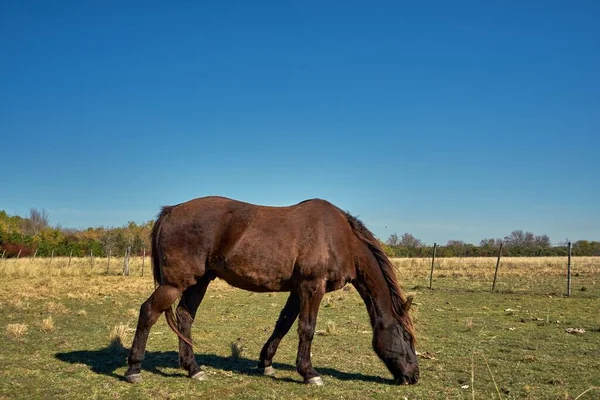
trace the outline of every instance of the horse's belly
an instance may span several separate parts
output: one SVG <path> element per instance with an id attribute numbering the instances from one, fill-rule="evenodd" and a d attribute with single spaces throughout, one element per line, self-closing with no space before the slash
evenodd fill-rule
<path id="1" fill-rule="evenodd" d="M 250 291 L 261 292 L 289 291 L 293 288 L 291 283 L 293 272 L 293 265 L 290 269 L 280 265 L 256 265 L 225 263 L 214 270 L 218 278 L 225 280 L 229 284 L 235 287 Z"/>

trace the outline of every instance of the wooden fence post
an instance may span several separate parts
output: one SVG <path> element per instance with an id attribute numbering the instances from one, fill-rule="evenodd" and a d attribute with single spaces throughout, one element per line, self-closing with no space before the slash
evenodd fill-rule
<path id="1" fill-rule="evenodd" d="M 497 276 L 498 271 L 501 258 L 501 255 L 503 244 L 504 243 L 500 243 L 497 260 L 494 277 L 492 287 L 492 293 L 495 289 L 495 287 Z"/>
<path id="2" fill-rule="evenodd" d="M 51 253 L 51 257 L 50 260 L 49 265 L 51 265 L 53 260 L 54 254 L 54 250 L 55 252 L 54 248 Z"/>
<path id="3" fill-rule="evenodd" d="M 433 253 L 430 276 L 429 289 L 432 289 L 432 283 L 434 267 L 435 257 L 436 257 L 437 243 L 434 243 L 433 252 Z"/>
<path id="4" fill-rule="evenodd" d="M 90 249 L 90 268 L 92 269 L 94 265 L 93 253 L 93 249 Z"/>
<path id="5" fill-rule="evenodd" d="M 110 264 L 110 260 L 112 251 L 110 248 L 107 256 L 107 268 L 106 273 L 107 275 L 109 274 Z"/>
<path id="6" fill-rule="evenodd" d="M 125 276 L 129 276 L 129 263 L 130 247 L 126 247 L 125 252 L 123 268 L 123 275 Z"/>
<path id="7" fill-rule="evenodd" d="M 571 294 L 571 259 L 572 247 L 571 242 L 568 242 L 568 257 L 567 276 L 567 296 L 569 297 Z"/>
<path id="8" fill-rule="evenodd" d="M 145 262 L 146 250 L 144 246 L 143 251 L 142 265 L 141 272 L 141 276 L 144 276 L 144 266 Z"/>
<path id="9" fill-rule="evenodd" d="M 20 249 L 16 258 L 18 260 L 20 257 L 22 250 L 23 249 Z"/>

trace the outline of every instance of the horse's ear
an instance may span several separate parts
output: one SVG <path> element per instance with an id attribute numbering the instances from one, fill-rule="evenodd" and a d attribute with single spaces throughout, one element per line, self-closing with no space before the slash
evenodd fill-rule
<path id="1" fill-rule="evenodd" d="M 404 304 L 403 309 L 404 307 L 404 312 L 407 313 L 410 309 L 412 305 L 413 300 L 413 296 L 408 296 L 408 297 L 405 303 Z"/>

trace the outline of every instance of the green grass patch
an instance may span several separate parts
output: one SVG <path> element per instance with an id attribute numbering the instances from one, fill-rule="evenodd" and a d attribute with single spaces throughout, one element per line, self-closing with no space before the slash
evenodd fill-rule
<path id="1" fill-rule="evenodd" d="M 275 377 L 256 375 L 255 367 L 261 347 L 270 334 L 288 294 L 258 294 L 230 288 L 220 281 L 210 287 L 194 323 L 193 332 L 197 360 L 210 378 L 204 382 L 191 381 L 178 366 L 177 339 L 161 317 L 151 332 L 143 365 L 144 382 L 134 386 L 123 381 L 127 353 L 137 321 L 137 309 L 154 288 L 150 278 L 108 276 L 74 277 L 4 279 L 0 286 L 0 398 L 109 398 L 146 399 L 151 398 L 336 399 L 424 399 L 505 398 L 559 399 L 574 398 L 589 388 L 600 384 L 600 305 L 597 298 L 556 296 L 513 293 L 466 292 L 419 289 L 408 290 L 415 296 L 414 315 L 417 330 L 422 380 L 416 386 L 395 386 L 387 370 L 371 349 L 371 331 L 365 306 L 354 289 L 327 294 L 319 313 L 317 332 L 313 344 L 313 364 L 325 381 L 324 387 L 307 387 L 295 370 L 297 336 L 294 328 L 282 342 L 274 361 Z M 232 358 L 232 345 L 238 341 L 244 350 Z M 599 398 L 600 391 L 590 390 L 581 399 Z M 584 328 L 584 334 L 567 334 L 565 328 Z M 26 324 L 28 329 L 21 333 L 14 324 Z M 52 329 L 43 321 L 52 320 Z"/>

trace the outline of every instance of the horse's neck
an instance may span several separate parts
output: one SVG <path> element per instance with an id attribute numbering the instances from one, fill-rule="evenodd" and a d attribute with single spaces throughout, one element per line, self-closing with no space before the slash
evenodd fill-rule
<path id="1" fill-rule="evenodd" d="M 386 327 L 397 322 L 392 311 L 392 302 L 390 290 L 379 266 L 376 262 L 361 265 L 356 278 L 353 283 L 365 303 L 369 314 L 372 327 Z"/>

